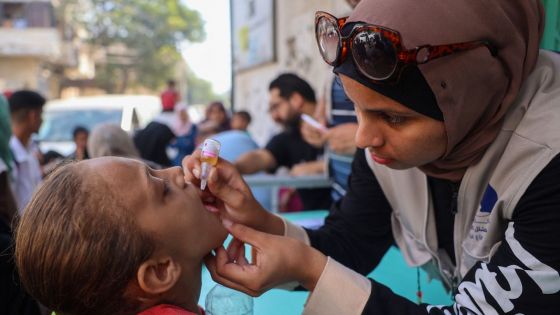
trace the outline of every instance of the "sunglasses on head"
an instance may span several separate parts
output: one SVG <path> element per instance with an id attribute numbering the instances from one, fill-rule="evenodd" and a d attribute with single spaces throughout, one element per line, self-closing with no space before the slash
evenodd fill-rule
<path id="1" fill-rule="evenodd" d="M 350 51 L 355 65 L 359 72 L 371 80 L 378 81 L 397 82 L 406 65 L 414 65 L 426 63 L 432 60 L 458 52 L 469 50 L 484 46 L 488 48 L 492 56 L 496 56 L 497 51 L 489 42 L 484 40 L 433 46 L 431 45 L 424 45 L 408 50 L 403 47 L 400 33 L 392 29 L 365 23 L 356 23 L 347 36 L 342 36 L 341 31 L 346 22 L 347 17 L 337 18 L 328 13 L 320 11 L 315 14 L 315 32 L 317 43 L 322 57 L 330 66 L 338 66 L 344 61 Z"/>

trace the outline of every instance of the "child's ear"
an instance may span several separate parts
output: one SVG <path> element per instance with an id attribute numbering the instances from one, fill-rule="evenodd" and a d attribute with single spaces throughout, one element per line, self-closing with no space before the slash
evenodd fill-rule
<path id="1" fill-rule="evenodd" d="M 138 269 L 137 276 L 138 284 L 143 291 L 149 294 L 158 294 L 163 293 L 171 289 L 178 280 L 181 274 L 181 267 L 169 256 L 158 258 L 152 258 L 142 263 Z"/>

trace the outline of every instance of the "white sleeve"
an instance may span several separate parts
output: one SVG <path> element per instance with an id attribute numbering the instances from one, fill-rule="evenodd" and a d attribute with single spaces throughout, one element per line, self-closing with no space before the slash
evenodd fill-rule
<path id="1" fill-rule="evenodd" d="M 361 314 L 371 294 L 371 282 L 367 278 L 344 266 L 329 257 L 326 265 L 313 292 L 311 293 L 303 311 L 303 315 L 338 315 L 340 314 L 357 315 Z"/>

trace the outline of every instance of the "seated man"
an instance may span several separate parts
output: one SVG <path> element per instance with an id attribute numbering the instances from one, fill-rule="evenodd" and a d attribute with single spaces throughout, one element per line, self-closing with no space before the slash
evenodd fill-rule
<path id="1" fill-rule="evenodd" d="M 296 75 L 288 73 L 281 75 L 271 82 L 269 86 L 269 110 L 273 120 L 278 123 L 283 125 L 284 131 L 272 138 L 268 143 L 265 148 L 249 152 L 239 157 L 234 164 L 242 174 L 251 174 L 260 171 L 275 172 L 280 166 L 289 167 L 291 175 L 305 175 L 321 173 L 325 172 L 325 163 L 318 159 L 322 153 L 322 149 L 317 149 L 306 142 L 302 137 L 300 131 L 300 114 L 305 113 L 310 115 L 314 112 L 316 104 L 315 93 L 308 83 Z M 297 189 L 305 209 L 326 209 L 330 206 L 331 202 L 329 189 L 323 188 L 319 189 Z"/>
<path id="2" fill-rule="evenodd" d="M 16 236 L 16 262 L 22 282 L 32 295 L 47 307 L 64 314 L 203 314 L 197 305 L 200 292 L 203 257 L 222 244 L 227 234 L 217 215 L 205 209 L 197 188 L 184 180 L 182 169 L 178 167 L 154 171 L 140 161 L 115 157 L 104 157 L 66 164 L 52 172 L 34 195 L 19 224 Z"/>

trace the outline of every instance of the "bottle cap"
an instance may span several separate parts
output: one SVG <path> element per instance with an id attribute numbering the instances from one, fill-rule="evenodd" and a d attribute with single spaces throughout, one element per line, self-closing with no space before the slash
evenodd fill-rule
<path id="1" fill-rule="evenodd" d="M 206 139 L 203 144 L 202 149 L 202 156 L 207 157 L 218 157 L 221 146 L 220 142 L 216 140 L 212 139 Z"/>

